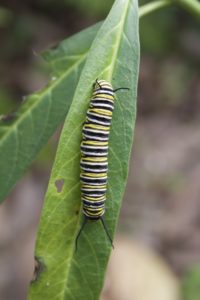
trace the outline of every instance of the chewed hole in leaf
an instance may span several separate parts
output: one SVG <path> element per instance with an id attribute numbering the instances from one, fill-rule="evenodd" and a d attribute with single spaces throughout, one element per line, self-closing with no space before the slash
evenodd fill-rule
<path id="1" fill-rule="evenodd" d="M 58 179 L 60 180 L 56 180 L 55 183 L 56 188 L 58 193 L 60 193 L 62 191 L 64 183 L 64 179 Z"/>
<path id="2" fill-rule="evenodd" d="M 44 269 L 44 265 L 41 260 L 40 258 L 36 257 L 35 258 L 34 267 L 34 271 L 31 282 L 32 282 L 36 281 L 41 273 Z"/>

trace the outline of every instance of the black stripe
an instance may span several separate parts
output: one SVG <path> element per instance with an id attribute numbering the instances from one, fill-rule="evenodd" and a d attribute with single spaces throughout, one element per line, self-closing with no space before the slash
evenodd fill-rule
<path id="1" fill-rule="evenodd" d="M 106 124 L 106 125 L 110 125 L 111 121 L 111 119 L 108 119 L 101 117 L 95 115 L 95 116 L 91 114 L 89 113 L 91 112 L 87 112 L 87 116 L 90 118 L 92 123 L 96 124 L 95 121 L 96 120 Z"/>
<path id="2" fill-rule="evenodd" d="M 108 130 L 104 130 L 103 128 L 99 129 L 92 128 L 85 126 L 83 128 L 83 133 L 87 132 L 97 134 L 108 135 L 110 131 Z"/>
<path id="3" fill-rule="evenodd" d="M 108 141 L 109 137 L 109 136 L 102 138 L 104 137 L 94 136 L 94 137 L 89 135 L 88 133 L 87 136 L 88 134 L 87 140 L 96 141 L 104 141 L 104 142 Z"/>
<path id="4" fill-rule="evenodd" d="M 104 98 L 100 99 L 92 99 L 90 103 L 93 104 L 97 104 L 95 103 L 99 104 L 97 103 L 101 104 L 105 104 L 112 105 L 114 108 L 114 104 L 113 100 L 109 99 L 111 100 Z"/>
<path id="5" fill-rule="evenodd" d="M 85 191 L 84 189 L 81 189 L 81 190 L 85 196 L 89 196 L 93 194 L 95 194 L 99 196 L 103 196 L 105 194 L 106 190 L 107 189 L 105 189 L 101 191 L 97 190 L 93 191 L 87 191 L 89 190 Z"/>
<path id="6" fill-rule="evenodd" d="M 81 165 L 80 163 L 81 167 L 91 169 L 91 170 L 94 169 L 99 169 L 99 170 L 107 168 L 107 165 L 97 165 L 99 164 L 95 165 L 89 165 L 85 163 L 81 163 Z"/>
<path id="7" fill-rule="evenodd" d="M 109 100 L 105 98 L 98 98 L 96 99 L 92 99 L 90 103 L 91 105 L 95 104 L 99 104 L 112 105 L 110 106 L 114 107 L 114 102 L 111 100 Z"/>
<path id="8" fill-rule="evenodd" d="M 106 184 L 107 182 L 107 178 L 104 179 L 100 178 L 94 178 L 96 179 L 92 178 L 91 179 L 87 177 L 87 178 L 80 176 L 81 181 L 84 183 L 89 183 L 89 184 L 93 183 L 96 184 L 94 183 L 99 184 Z"/>
<path id="9" fill-rule="evenodd" d="M 100 133 L 88 131 L 87 129 L 83 128 L 83 133 L 94 137 L 96 136 L 99 137 L 108 137 L 109 136 L 109 132 L 103 132 L 103 131 Z M 87 139 L 86 140 L 87 142 Z"/>
<path id="10" fill-rule="evenodd" d="M 86 146 L 81 146 L 81 151 L 91 153 L 89 152 L 95 153 L 99 154 L 97 153 L 103 153 L 108 154 L 108 149 L 103 149 L 99 147 L 97 148 L 89 148 Z"/>
<path id="11" fill-rule="evenodd" d="M 91 206 L 95 206 L 99 207 L 100 206 L 104 206 L 105 200 L 100 202 L 94 201 L 94 202 L 83 200 L 83 205 L 88 206 L 88 207 Z"/>
<path id="12" fill-rule="evenodd" d="M 91 207 L 83 207 L 83 210 L 85 210 L 87 214 L 88 213 L 90 215 L 96 214 L 94 215 L 98 216 L 96 215 L 101 215 L 102 211 L 106 210 L 105 209 L 103 206 L 103 208 L 99 207 L 100 208 L 96 207 L 97 208 L 93 207 L 95 208 Z"/>
<path id="13" fill-rule="evenodd" d="M 106 107 L 98 105 L 94 105 L 94 104 L 90 106 L 90 108 L 94 108 L 95 106 L 95 109 L 102 109 L 106 110 L 113 111 L 113 107 Z"/>
<path id="14" fill-rule="evenodd" d="M 83 209 L 83 212 L 88 220 L 91 220 L 96 221 L 100 219 L 103 215 L 105 212 L 105 209 L 103 213 L 103 214 L 99 214 L 99 216 L 90 216 L 86 215 L 86 214 Z"/>
<path id="15" fill-rule="evenodd" d="M 107 111 L 108 111 L 106 107 L 106 109 L 102 108 L 101 107 L 101 111 L 95 111 L 96 108 L 90 108 L 88 112 L 87 112 L 91 117 L 91 115 L 97 117 L 102 118 L 106 120 L 110 120 L 112 119 L 112 115 L 107 115 Z"/>

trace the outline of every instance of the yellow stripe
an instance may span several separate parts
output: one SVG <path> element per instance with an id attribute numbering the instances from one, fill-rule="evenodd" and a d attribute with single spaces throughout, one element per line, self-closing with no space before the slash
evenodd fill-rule
<path id="1" fill-rule="evenodd" d="M 103 214 L 104 208 L 98 209 L 99 210 L 95 209 L 91 209 L 93 208 L 89 209 L 88 207 L 86 208 L 88 215 L 93 216 L 101 215 L 102 212 Z"/>
<path id="2" fill-rule="evenodd" d="M 96 173 L 98 174 L 93 173 L 89 173 L 81 172 L 81 176 L 84 176 L 82 177 L 87 176 L 85 177 L 99 178 L 106 177 L 107 175 L 107 173 Z"/>
<path id="3" fill-rule="evenodd" d="M 86 124 L 85 123 L 84 128 L 91 128 L 103 130 L 109 131 L 110 127 L 108 125 L 106 128 L 106 126 L 91 124 Z"/>
<path id="4" fill-rule="evenodd" d="M 91 201 L 89 200 L 94 201 L 99 201 L 106 200 L 106 196 L 104 194 L 103 196 L 97 198 L 86 196 L 84 196 L 81 198 Z"/>
<path id="5" fill-rule="evenodd" d="M 106 187 L 106 185 L 100 185 L 96 186 L 95 184 L 95 186 L 91 185 L 87 185 L 83 184 L 82 187 L 82 188 L 86 188 L 99 189 L 103 188 L 104 190 Z"/>
<path id="6" fill-rule="evenodd" d="M 85 157 L 87 158 L 83 157 L 82 160 L 83 161 L 99 162 L 107 162 L 107 157 Z"/>
<path id="7" fill-rule="evenodd" d="M 86 140 L 82 141 L 82 144 L 85 145 L 91 145 L 98 146 L 96 145 L 103 146 L 107 146 L 108 144 L 108 142 L 94 141 L 87 140 L 85 141 Z"/>
<path id="8" fill-rule="evenodd" d="M 85 147 L 90 146 L 103 147 L 108 146 L 108 143 L 106 144 L 92 143 L 94 144 L 89 143 L 85 141 L 83 142 L 81 142 L 81 146 Z"/>
<path id="9" fill-rule="evenodd" d="M 105 208 L 104 207 L 97 209 L 93 208 L 89 209 L 88 207 L 86 208 L 88 215 L 93 216 L 99 216 L 103 214 L 105 210 Z"/>
<path id="10" fill-rule="evenodd" d="M 92 112 L 96 112 L 95 113 L 103 115 L 102 114 L 104 115 L 111 116 L 112 116 L 112 111 L 111 111 L 104 109 L 97 109 L 93 108 L 89 110 Z"/>
<path id="11" fill-rule="evenodd" d="M 98 98 L 103 98 L 107 99 L 114 100 L 114 97 L 111 95 L 104 94 L 98 93 L 100 94 L 96 94 L 93 99 Z"/>

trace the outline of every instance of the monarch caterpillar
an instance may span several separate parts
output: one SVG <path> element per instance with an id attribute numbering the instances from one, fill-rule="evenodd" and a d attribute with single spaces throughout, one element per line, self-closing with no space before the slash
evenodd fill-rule
<path id="1" fill-rule="evenodd" d="M 78 239 L 84 227 L 88 220 L 96 221 L 100 219 L 112 246 L 112 240 L 107 229 L 103 216 L 105 212 L 105 206 L 107 186 L 108 158 L 108 145 L 110 128 L 114 106 L 114 94 L 117 90 L 124 89 L 129 89 L 127 88 L 117 88 L 114 91 L 112 85 L 104 80 L 99 80 L 97 79 L 94 84 L 93 88 L 93 93 L 82 130 L 81 155 L 80 167 L 81 171 L 80 175 L 81 185 L 81 198 L 83 206 L 84 221 L 76 237 L 76 250 Z"/>

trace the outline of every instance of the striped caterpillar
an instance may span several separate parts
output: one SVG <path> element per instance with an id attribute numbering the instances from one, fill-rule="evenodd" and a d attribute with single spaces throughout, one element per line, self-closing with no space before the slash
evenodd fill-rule
<path id="1" fill-rule="evenodd" d="M 112 245 L 112 240 L 107 229 L 103 216 L 105 212 L 105 206 L 107 186 L 108 158 L 108 146 L 110 129 L 115 100 L 114 95 L 117 90 L 124 89 L 129 89 L 127 88 L 120 88 L 113 90 L 112 85 L 104 80 L 96 80 L 94 86 L 93 93 L 82 130 L 81 155 L 80 167 L 81 171 L 80 175 L 81 185 L 81 198 L 83 206 L 84 221 L 76 237 L 76 250 L 78 239 L 84 227 L 88 220 L 96 221 L 101 220 L 105 231 Z"/>

